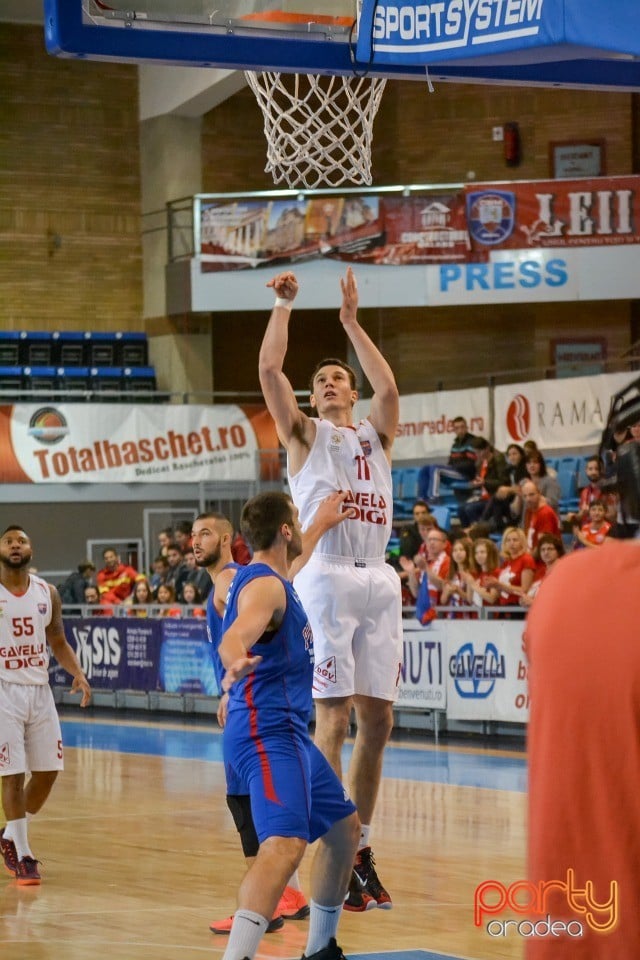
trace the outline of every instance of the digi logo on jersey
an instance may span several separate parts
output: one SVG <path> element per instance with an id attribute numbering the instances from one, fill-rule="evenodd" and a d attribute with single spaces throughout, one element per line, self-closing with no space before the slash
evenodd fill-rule
<path id="1" fill-rule="evenodd" d="M 485 699 L 490 696 L 495 686 L 496 679 L 506 679 L 506 666 L 505 657 L 499 654 L 496 646 L 492 643 L 487 643 L 482 653 L 476 653 L 473 644 L 469 642 L 461 646 L 457 652 L 450 657 L 449 664 L 449 672 L 454 681 L 456 691 L 461 698 L 470 699 Z"/>
<path id="2" fill-rule="evenodd" d="M 117 669 L 122 657 L 122 646 L 118 630 L 112 626 L 77 627 L 73 626 L 72 631 L 76 644 L 76 652 L 82 668 L 89 680 L 95 677 L 102 678 L 110 675 L 117 676 Z"/>
<path id="3" fill-rule="evenodd" d="M 3 662 L 3 668 L 8 671 L 13 670 L 19 670 L 31 667 L 46 667 L 45 649 L 42 644 L 16 644 L 8 647 L 0 647 L 0 658 Z"/>

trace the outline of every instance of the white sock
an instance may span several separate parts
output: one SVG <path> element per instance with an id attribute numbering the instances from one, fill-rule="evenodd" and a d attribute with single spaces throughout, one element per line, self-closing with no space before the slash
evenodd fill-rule
<path id="1" fill-rule="evenodd" d="M 369 837 L 371 828 L 370 825 L 361 824 L 360 839 L 359 838 L 358 850 L 361 850 L 369 845 Z"/>
<path id="2" fill-rule="evenodd" d="M 297 891 L 301 891 L 301 886 L 299 878 L 298 870 L 296 869 L 287 882 L 287 886 Z"/>
<path id="3" fill-rule="evenodd" d="M 7 822 L 4 833 L 5 839 L 11 839 L 14 843 L 19 861 L 25 857 L 33 857 L 28 841 L 27 830 L 27 817 Z"/>
<path id="4" fill-rule="evenodd" d="M 248 910 L 240 909 L 235 913 L 232 927 L 230 932 L 228 944 L 223 956 L 223 960 L 242 960 L 246 959 L 253 960 L 259 945 L 268 925 L 268 920 L 255 912 Z"/>
<path id="5" fill-rule="evenodd" d="M 334 907 L 318 905 L 312 898 L 310 904 L 310 914 L 308 938 L 304 953 L 305 957 L 309 957 L 327 947 L 331 938 L 335 938 L 343 907 L 342 903 Z"/>

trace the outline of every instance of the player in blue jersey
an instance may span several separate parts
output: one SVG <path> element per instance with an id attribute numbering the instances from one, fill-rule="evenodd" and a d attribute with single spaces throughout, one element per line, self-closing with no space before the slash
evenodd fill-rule
<path id="1" fill-rule="evenodd" d="M 230 522 L 223 514 L 211 511 L 200 514 L 194 522 L 192 530 L 193 549 L 198 566 L 207 569 L 214 586 L 208 597 L 206 607 L 208 636 L 212 647 L 212 656 L 220 694 L 224 671 L 218 655 L 226 598 L 231 581 L 240 565 L 233 560 L 231 546 L 234 531 Z M 292 564 L 291 577 L 304 565 L 323 533 L 340 523 L 349 516 L 349 511 L 342 511 L 346 494 L 334 493 L 321 503 L 308 530 L 303 535 L 303 554 Z M 227 803 L 239 834 L 247 866 L 251 865 L 258 851 L 259 843 L 253 822 L 248 794 L 236 795 L 227 794 Z M 284 920 L 300 920 L 309 916 L 309 908 L 296 871 L 290 877 L 266 931 L 273 932 L 282 928 Z M 227 935 L 231 930 L 233 915 L 210 923 L 212 933 Z M 224 728 L 228 697 L 225 693 L 220 700 L 217 717 L 220 726 Z"/>
<path id="2" fill-rule="evenodd" d="M 254 551 L 252 563 L 236 572 L 229 590 L 219 654 L 226 671 L 222 686 L 229 691 L 229 704 L 224 733 L 225 768 L 229 793 L 248 792 L 260 848 L 240 887 L 236 912 L 224 960 L 252 960 L 290 874 L 297 868 L 308 843 L 321 839 L 311 867 L 311 913 L 305 956 L 319 960 L 341 960 L 342 953 L 335 940 L 359 835 L 359 818 L 333 769 L 309 738 L 308 725 L 312 706 L 313 640 L 306 614 L 289 580 L 289 563 L 302 553 L 302 535 L 296 508 L 285 494 L 266 493 L 253 498 L 244 508 L 240 528 Z"/>

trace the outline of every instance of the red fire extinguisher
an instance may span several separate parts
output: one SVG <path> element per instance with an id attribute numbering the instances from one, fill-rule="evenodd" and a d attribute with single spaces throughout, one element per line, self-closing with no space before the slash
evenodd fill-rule
<path id="1" fill-rule="evenodd" d="M 515 167 L 519 165 L 521 161 L 521 148 L 519 127 L 517 122 L 508 122 L 504 124 L 504 156 L 507 166 Z"/>

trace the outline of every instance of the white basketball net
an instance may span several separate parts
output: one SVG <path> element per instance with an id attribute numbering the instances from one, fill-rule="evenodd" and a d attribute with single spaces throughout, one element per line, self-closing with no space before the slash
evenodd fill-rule
<path id="1" fill-rule="evenodd" d="M 271 173 L 276 184 L 284 181 L 291 188 L 305 187 L 312 190 L 323 185 L 333 187 L 347 182 L 371 185 L 371 151 L 374 119 L 380 104 L 386 80 L 366 77 L 244 72 L 245 76 L 258 101 L 264 116 L 264 130 L 267 141 L 267 163 L 264 171 Z"/>

